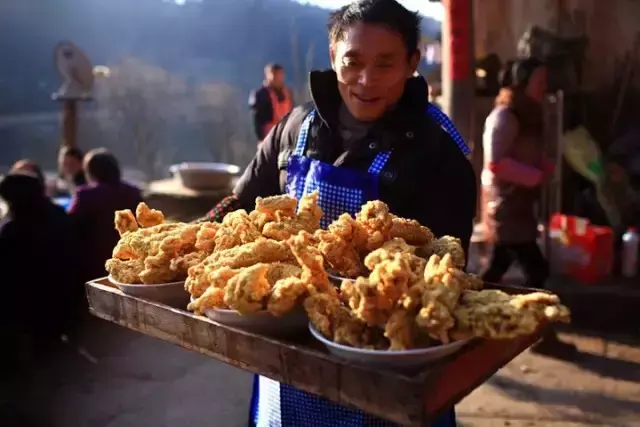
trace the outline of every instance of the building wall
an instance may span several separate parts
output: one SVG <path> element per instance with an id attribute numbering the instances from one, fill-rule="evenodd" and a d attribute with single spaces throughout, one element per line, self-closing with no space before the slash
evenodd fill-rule
<path id="1" fill-rule="evenodd" d="M 490 53 L 496 53 L 503 59 L 516 57 L 517 41 L 530 25 L 536 25 L 562 35 L 569 36 L 586 34 L 589 39 L 584 89 L 594 89 L 611 84 L 617 74 L 620 74 L 618 63 L 639 44 L 640 32 L 640 1 L 635 0 L 474 0 L 475 40 L 476 57 L 482 57 Z M 636 73 L 635 85 L 640 83 L 640 73 Z"/>

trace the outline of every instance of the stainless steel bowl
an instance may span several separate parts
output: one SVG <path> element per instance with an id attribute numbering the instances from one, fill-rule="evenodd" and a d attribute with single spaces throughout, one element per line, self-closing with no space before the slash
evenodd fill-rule
<path id="1" fill-rule="evenodd" d="M 189 293 L 184 289 L 185 281 L 174 282 L 163 284 L 127 284 L 119 282 L 109 276 L 108 279 L 110 282 L 124 293 L 133 296 L 165 304 L 175 308 L 185 309 L 189 301 Z"/>
<path id="2" fill-rule="evenodd" d="M 310 322 L 309 329 L 311 333 L 315 338 L 326 346 L 329 353 L 337 357 L 355 364 L 361 365 L 378 369 L 385 369 L 399 371 L 416 371 L 448 357 L 452 355 L 469 343 L 469 339 L 432 347 L 400 351 L 378 350 L 362 349 L 339 344 L 328 339 L 316 330 Z"/>
<path id="3" fill-rule="evenodd" d="M 224 163 L 202 162 L 186 162 L 170 166 L 170 172 L 179 179 L 184 187 L 196 190 L 215 190 L 226 189 L 230 187 L 234 176 L 238 175 L 241 171 L 238 166 Z"/>

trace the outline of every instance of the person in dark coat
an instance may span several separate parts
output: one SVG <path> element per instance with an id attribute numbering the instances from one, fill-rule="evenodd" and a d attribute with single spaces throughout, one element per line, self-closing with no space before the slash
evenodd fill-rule
<path id="1" fill-rule="evenodd" d="M 69 219 L 64 210 L 51 202 L 46 196 L 42 180 L 36 175 L 25 172 L 15 172 L 6 176 L 0 184 L 0 197 L 8 204 L 9 212 L 0 225 L 0 265 L 4 305 L 2 312 L 2 333 L 10 342 L 26 336 L 37 347 L 57 339 L 67 329 L 73 304 L 72 295 L 78 284 L 76 273 L 77 264 Z"/>
<path id="2" fill-rule="evenodd" d="M 86 154 L 84 161 L 84 169 L 87 175 L 88 185 L 79 187 L 73 197 L 68 211 L 71 217 L 74 231 L 85 259 L 83 271 L 83 279 L 87 281 L 106 275 L 105 263 L 111 256 L 112 251 L 120 238 L 114 227 L 114 215 L 117 210 L 131 209 L 133 212 L 142 200 L 140 189 L 123 181 L 121 177 L 121 170 L 117 159 L 105 149 L 96 149 Z"/>
<path id="3" fill-rule="evenodd" d="M 87 183 L 83 166 L 84 153 L 80 149 L 65 146 L 60 149 L 58 160 L 59 171 L 61 176 L 65 182 L 69 193 L 73 194 L 77 187 L 84 185 Z"/>

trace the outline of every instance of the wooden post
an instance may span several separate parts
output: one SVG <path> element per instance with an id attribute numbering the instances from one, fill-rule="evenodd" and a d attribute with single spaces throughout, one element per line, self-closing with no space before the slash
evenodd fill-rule
<path id="1" fill-rule="evenodd" d="M 78 103 L 77 99 L 62 99 L 62 127 L 61 131 L 62 137 L 61 142 L 61 146 L 72 148 L 77 148 L 78 113 Z"/>
<path id="2" fill-rule="evenodd" d="M 443 108 L 455 124 L 462 137 L 472 149 L 473 143 L 475 80 L 475 64 L 473 28 L 473 0 L 442 0 L 445 10 L 445 15 L 442 27 L 442 43 L 443 53 L 442 70 Z"/>

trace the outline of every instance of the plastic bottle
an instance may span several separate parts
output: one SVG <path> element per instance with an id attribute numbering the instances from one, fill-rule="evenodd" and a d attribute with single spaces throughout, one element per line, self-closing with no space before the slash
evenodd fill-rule
<path id="1" fill-rule="evenodd" d="M 640 244 L 640 236 L 637 229 L 632 227 L 628 229 L 622 238 L 623 243 L 621 261 L 622 259 L 621 271 L 623 276 L 627 278 L 634 278 L 638 273 L 638 255 Z"/>

